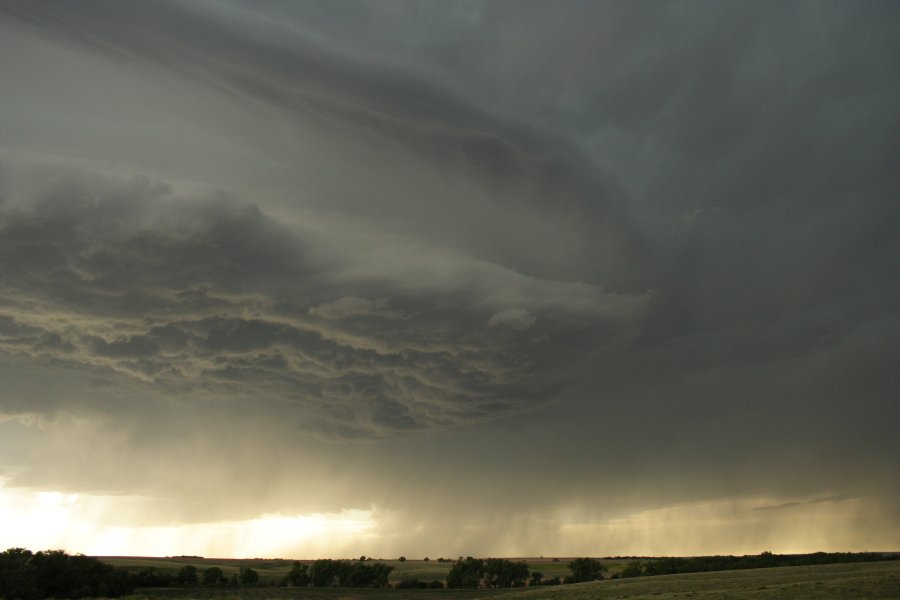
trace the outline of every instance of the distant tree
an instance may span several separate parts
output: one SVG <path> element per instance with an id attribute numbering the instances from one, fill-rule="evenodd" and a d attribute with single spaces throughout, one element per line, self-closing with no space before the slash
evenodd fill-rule
<path id="1" fill-rule="evenodd" d="M 406 557 L 404 556 L 400 556 L 398 560 L 400 561 L 398 562 L 404 562 L 406 561 Z"/>
<path id="2" fill-rule="evenodd" d="M 537 571 L 533 571 L 531 574 L 531 578 L 528 584 L 533 586 L 537 585 L 541 585 L 542 580 L 543 578 L 543 574 Z"/>
<path id="3" fill-rule="evenodd" d="M 369 584 L 371 587 L 382 588 L 387 587 L 390 574 L 395 568 L 380 562 L 377 562 L 373 565 L 371 565 L 370 576 L 371 578 Z"/>
<path id="4" fill-rule="evenodd" d="M 193 565 L 186 565 L 181 568 L 176 576 L 176 581 L 180 586 L 188 587 L 196 585 L 198 581 L 198 569 Z"/>
<path id="5" fill-rule="evenodd" d="M 309 574 L 312 586 L 317 587 L 329 587 L 333 585 L 333 581 L 338 575 L 338 566 L 335 561 L 328 559 L 318 559 L 309 567 Z"/>
<path id="6" fill-rule="evenodd" d="M 299 561 L 293 561 L 291 569 L 286 577 L 287 585 L 294 587 L 305 587 L 309 585 L 311 580 L 309 573 L 309 565 L 300 563 Z"/>
<path id="7" fill-rule="evenodd" d="M 389 577 L 394 567 L 385 564 L 381 562 L 354 562 L 339 560 L 321 559 L 314 562 L 307 573 L 303 565 L 298 565 L 291 573 L 298 573 L 301 578 L 301 582 L 309 582 L 315 587 L 328 587 L 336 585 L 342 587 L 365 588 L 370 587 L 381 588 L 387 586 Z M 306 585 L 306 583 L 300 583 L 297 585 Z M 288 578 L 290 582 L 290 573 Z"/>
<path id="8" fill-rule="evenodd" d="M 35 600 L 39 598 L 63 598 L 76 599 L 88 597 L 116 597 L 130 593 L 133 588 L 132 580 L 126 570 L 118 569 L 95 558 L 79 555 L 69 555 L 61 550 L 50 550 L 36 553 L 20 548 L 12 548 L 0 554 L 0 596 L 8 599 Z"/>
<path id="9" fill-rule="evenodd" d="M 423 562 L 429 562 L 430 560 L 430 558 L 426 556 L 423 560 L 425 561 Z"/>
<path id="10" fill-rule="evenodd" d="M 216 586 L 220 585 L 226 581 L 225 576 L 221 568 L 213 566 L 215 567 L 210 567 L 204 570 L 203 575 L 203 584 L 206 586 Z"/>
<path id="11" fill-rule="evenodd" d="M 500 588 L 518 587 L 523 585 L 529 574 L 528 567 L 525 562 L 513 562 L 506 559 L 496 558 L 489 558 L 484 561 L 484 574 L 486 581 L 487 587 Z"/>
<path id="12" fill-rule="evenodd" d="M 239 577 L 240 583 L 243 585 L 255 585 L 259 580 L 259 576 L 258 572 L 251 568 L 247 566 L 243 566 L 240 568 Z"/>
<path id="13" fill-rule="evenodd" d="M 378 562 L 370 564 L 359 562 L 354 564 L 346 563 L 342 561 L 340 571 L 340 585 L 343 587 L 353 587 L 357 588 L 370 587 L 381 588 L 387 586 L 389 576 L 394 567 Z"/>
<path id="14" fill-rule="evenodd" d="M 447 577 L 447 588 L 478 588 L 485 573 L 484 560 L 469 557 L 461 558 L 451 567 Z"/>
<path id="15" fill-rule="evenodd" d="M 136 587 L 169 587 L 173 582 L 174 578 L 171 573 L 157 570 L 156 568 L 151 567 L 142 570 L 131 576 L 132 584 Z"/>
<path id="16" fill-rule="evenodd" d="M 573 583 L 593 581 L 603 578 L 602 572 L 607 569 L 598 560 L 586 557 L 578 558 L 568 563 L 568 567 L 573 574 L 565 579 L 567 583 Z"/>
<path id="17" fill-rule="evenodd" d="M 365 562 L 367 559 L 368 558 L 364 555 L 362 555 L 359 560 L 361 562 Z"/>
<path id="18" fill-rule="evenodd" d="M 625 578 L 637 577 L 643 575 L 643 564 L 639 561 L 630 561 L 620 573 L 620 577 Z"/>

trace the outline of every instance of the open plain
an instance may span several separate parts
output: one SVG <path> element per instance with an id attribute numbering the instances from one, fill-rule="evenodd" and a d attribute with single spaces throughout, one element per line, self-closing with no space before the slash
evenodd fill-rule
<path id="1" fill-rule="evenodd" d="M 264 587 L 236 588 L 143 589 L 128 597 L 134 600 L 278 600 L 457 600 L 481 598 L 501 598 L 505 600 L 581 600 L 604 599 L 657 600 L 689 599 L 693 600 L 834 599 L 862 598 L 887 600 L 900 598 L 900 562 L 886 562 L 786 567 L 605 580 L 599 582 L 507 590 L 422 590 Z M 424 577 L 426 570 L 446 563 L 406 561 L 407 577 Z M 252 563 L 266 577 L 259 561 L 224 561 L 223 568 Z M 279 567 L 273 567 L 268 576 L 275 576 Z M 212 562 L 202 561 L 203 566 L 212 566 Z M 166 559 L 145 559 L 149 563 Z M 123 563 L 129 559 L 114 559 Z"/>

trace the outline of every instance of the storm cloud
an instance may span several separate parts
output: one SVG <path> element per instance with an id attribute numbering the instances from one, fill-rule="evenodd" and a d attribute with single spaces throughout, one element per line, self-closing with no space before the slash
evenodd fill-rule
<path id="1" fill-rule="evenodd" d="M 777 551 L 895 548 L 900 530 L 896 480 L 900 338 L 900 215 L 897 6 L 890 2 L 834 3 L 329 2 L 98 2 L 7 2 L 0 10 L 0 69 L 9 85 L 0 108 L 0 393 L 0 457 L 5 488 L 148 497 L 142 521 L 113 507 L 90 518 L 139 526 L 252 519 L 260 515 L 370 511 L 376 521 L 358 552 L 348 544 L 315 552 L 503 554 Z M 442 514 L 465 503 L 464 523 L 442 524 Z M 203 476 L 178 471 L 182 456 L 189 456 Z M 834 524 L 833 538 L 814 530 L 818 519 Z M 696 524 L 700 543 L 673 520 Z M 704 514 L 714 515 L 721 528 L 701 526 Z"/>
<path id="2" fill-rule="evenodd" d="M 364 280 L 344 273 L 346 260 L 325 245 L 312 243 L 265 217 L 258 208 L 220 195 L 201 199 L 179 198 L 167 185 L 139 178 L 122 182 L 44 169 L 37 176 L 57 180 L 36 199 L 26 190 L 14 189 L 2 211 L 3 314 L 3 351 L 96 372 L 98 378 L 136 380 L 177 395 L 240 396 L 249 402 L 287 404 L 296 410 L 298 425 L 326 435 L 376 437 L 407 430 L 463 424 L 526 409 L 550 396 L 561 384 L 551 364 L 577 361 L 559 333 L 567 328 L 586 329 L 591 321 L 609 342 L 628 316 L 641 309 L 641 296 L 617 297 L 586 285 L 530 279 L 502 269 L 459 260 L 453 268 L 472 282 L 412 281 L 373 274 Z M 545 314 L 542 326 L 522 308 L 504 307 L 522 305 Z M 503 283 L 477 281 L 491 273 Z M 375 294 L 373 301 L 355 294 Z"/>

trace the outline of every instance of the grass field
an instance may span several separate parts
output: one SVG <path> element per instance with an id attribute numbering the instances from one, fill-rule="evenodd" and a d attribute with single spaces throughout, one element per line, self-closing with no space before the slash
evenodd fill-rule
<path id="1" fill-rule="evenodd" d="M 270 584 L 279 580 L 290 570 L 293 561 L 277 559 L 229 559 L 182 557 L 155 558 L 151 557 L 98 557 L 104 562 L 135 572 L 152 568 L 157 570 L 174 574 L 186 565 L 193 565 L 197 567 L 201 575 L 203 570 L 212 567 L 220 567 L 227 577 L 239 573 L 240 567 L 249 566 L 259 573 L 261 583 Z"/>
<path id="2" fill-rule="evenodd" d="M 863 599 L 900 600 L 900 562 L 881 562 L 776 568 L 660 576 L 513 590 L 432 590 L 276 588 L 163 589 L 157 590 L 142 590 L 131 596 L 131 600 L 180 600 L 188 598 L 202 600 L 457 600 L 484 598 L 500 598 L 504 600 L 578 600 L 609 599 L 648 600 L 724 600 Z M 223 561 L 216 563 L 191 563 L 204 568 L 213 564 L 224 564 L 234 569 L 248 561 Z M 450 566 L 446 563 L 421 563 L 423 567 Z"/>
<path id="3" fill-rule="evenodd" d="M 853 599 L 900 599 L 900 562 L 888 562 L 786 567 L 648 577 L 580 584 L 543 589 L 512 591 L 503 600 L 589 600 L 593 599 L 666 600 L 682 599 L 701 600 L 738 600 Z"/>

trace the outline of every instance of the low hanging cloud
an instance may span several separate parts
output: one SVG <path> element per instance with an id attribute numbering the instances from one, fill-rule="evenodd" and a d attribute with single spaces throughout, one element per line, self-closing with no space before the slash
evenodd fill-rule
<path id="1" fill-rule="evenodd" d="M 536 319 L 524 309 L 516 308 L 501 311 L 495 314 L 488 320 L 488 327 L 500 327 L 504 326 L 512 329 L 521 330 L 527 329 L 536 323 Z"/>
<path id="2" fill-rule="evenodd" d="M 8 266 L 0 277 L 0 351 L 93 372 L 97 378 L 142 383 L 178 396 L 226 396 L 295 406 L 297 425 L 321 435 L 343 437 L 378 437 L 404 431 L 465 424 L 525 410 L 547 399 L 560 384 L 549 372 L 551 361 L 535 358 L 538 349 L 555 343 L 543 332 L 523 340 L 516 332 L 532 326 L 536 320 L 520 308 L 490 314 L 503 299 L 491 295 L 490 285 L 470 286 L 442 280 L 440 290 L 430 291 L 428 282 L 414 292 L 405 281 L 365 281 L 365 287 L 380 294 L 370 299 L 352 294 L 363 289 L 329 251 L 276 224 L 256 207 L 222 195 L 209 198 L 180 197 L 169 185 L 141 178 L 119 181 L 83 173 L 42 173 L 56 178 L 56 184 L 36 197 L 20 186 L 0 209 L 0 259 Z M 595 291 L 579 305 L 540 296 L 555 283 L 530 281 L 534 307 L 560 322 L 574 318 L 602 321 L 641 308 L 642 298 L 617 298 Z M 477 276 L 478 266 L 456 273 Z"/>
<path id="3" fill-rule="evenodd" d="M 383 298 L 372 300 L 351 296 L 347 296 L 328 303 L 324 303 L 309 309 L 309 314 L 329 320 L 335 320 L 353 317 L 370 316 L 376 316 L 381 318 L 396 319 L 404 317 L 398 312 L 390 309 L 387 299 Z"/>

